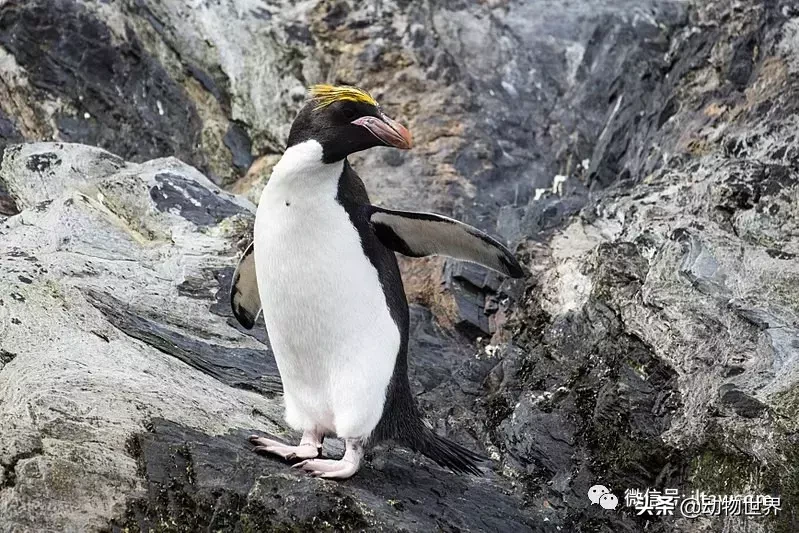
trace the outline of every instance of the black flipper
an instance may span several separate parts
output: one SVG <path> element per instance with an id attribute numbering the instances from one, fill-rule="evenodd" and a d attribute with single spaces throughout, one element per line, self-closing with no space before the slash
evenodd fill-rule
<path id="1" fill-rule="evenodd" d="M 230 298 L 231 307 L 234 315 L 242 326 L 247 329 L 252 329 L 261 310 L 261 304 L 255 269 L 254 244 L 251 243 L 240 260 L 232 279 Z"/>
<path id="2" fill-rule="evenodd" d="M 479 264 L 515 278 L 524 277 L 524 271 L 512 252 L 495 239 L 478 229 L 458 221 L 437 214 L 390 210 L 374 206 L 368 206 L 368 216 L 374 232 L 384 246 L 397 252 L 412 257 L 420 257 L 430 255 L 443 255 Z"/>

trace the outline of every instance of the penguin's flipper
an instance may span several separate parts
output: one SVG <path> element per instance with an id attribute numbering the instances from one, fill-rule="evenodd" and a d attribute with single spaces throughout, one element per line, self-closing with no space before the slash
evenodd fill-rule
<path id="1" fill-rule="evenodd" d="M 374 232 L 384 246 L 406 256 L 417 257 L 432 255 L 443 255 L 479 264 L 515 278 L 524 277 L 524 272 L 513 253 L 495 239 L 478 229 L 458 221 L 437 214 L 391 210 L 369 205 L 368 209 L 369 219 Z"/>
<path id="2" fill-rule="evenodd" d="M 254 253 L 254 244 L 250 243 L 240 261 L 233 275 L 230 296 L 231 307 L 234 315 L 242 326 L 247 329 L 252 329 L 261 310 L 261 304 L 256 275 Z"/>

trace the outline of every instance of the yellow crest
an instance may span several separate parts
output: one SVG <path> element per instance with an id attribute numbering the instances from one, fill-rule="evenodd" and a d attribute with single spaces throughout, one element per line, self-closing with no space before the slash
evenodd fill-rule
<path id="1" fill-rule="evenodd" d="M 351 86 L 337 86 L 320 84 L 318 85 L 313 85 L 309 90 L 310 97 L 315 101 L 317 110 L 325 107 L 337 101 L 342 101 L 346 100 L 351 101 L 369 104 L 369 105 L 378 106 L 376 100 L 367 92 L 359 88 Z"/>

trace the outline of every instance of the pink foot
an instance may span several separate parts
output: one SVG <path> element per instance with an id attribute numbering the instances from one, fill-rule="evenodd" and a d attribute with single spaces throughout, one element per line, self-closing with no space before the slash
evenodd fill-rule
<path id="1" fill-rule="evenodd" d="M 285 460 L 306 459 L 317 457 L 321 450 L 311 443 L 302 443 L 297 446 L 290 446 L 278 441 L 254 435 L 249 438 L 250 442 L 255 445 L 252 451 L 259 452 L 264 452 L 279 456 Z"/>
<path id="2" fill-rule="evenodd" d="M 330 479 L 347 479 L 356 473 L 360 466 L 343 459 L 338 460 L 322 459 L 309 459 L 292 466 L 295 468 L 299 468 L 307 472 L 312 476 Z"/>
<path id="3" fill-rule="evenodd" d="M 350 439 L 346 439 L 346 450 L 344 456 L 341 460 L 321 459 L 315 458 L 302 461 L 293 466 L 309 473 L 313 476 L 329 479 L 346 479 L 352 476 L 359 470 L 360 464 L 363 454 L 363 449 L 360 440 Z"/>
<path id="4" fill-rule="evenodd" d="M 254 435 L 249 438 L 250 442 L 255 445 L 254 451 L 259 452 L 264 452 L 275 455 L 290 461 L 296 459 L 309 459 L 318 457 L 321 453 L 322 440 L 325 434 L 312 430 L 306 430 L 303 434 L 300 444 L 297 446 L 291 446 L 279 441 Z"/>

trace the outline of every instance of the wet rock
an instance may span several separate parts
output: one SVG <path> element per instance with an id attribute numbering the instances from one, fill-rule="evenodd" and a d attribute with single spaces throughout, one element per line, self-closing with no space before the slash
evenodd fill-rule
<path id="1" fill-rule="evenodd" d="M 522 531 L 548 531 L 518 512 L 519 500 L 505 494 L 488 479 L 478 484 L 466 478 L 408 462 L 408 453 L 386 451 L 355 478 L 345 483 L 334 483 L 310 478 L 288 468 L 283 462 L 253 454 L 246 444 L 249 431 L 239 430 L 215 437 L 164 420 L 154 420 L 150 431 L 135 436 L 131 447 L 146 481 L 146 494 L 130 502 L 124 517 L 114 521 L 111 531 L 148 530 L 167 520 L 177 520 L 185 530 L 201 529 L 270 531 L 285 529 L 295 531 L 384 529 L 426 532 L 444 525 L 461 530 Z"/>

